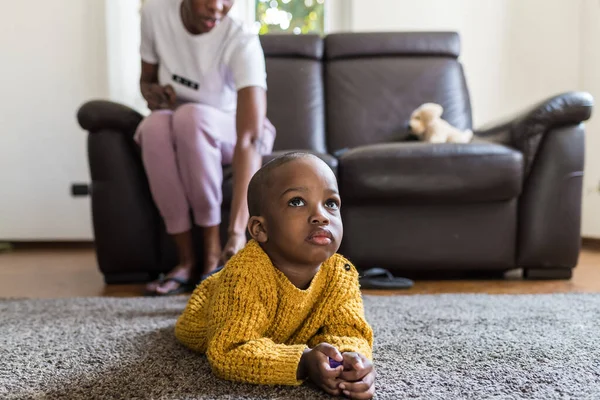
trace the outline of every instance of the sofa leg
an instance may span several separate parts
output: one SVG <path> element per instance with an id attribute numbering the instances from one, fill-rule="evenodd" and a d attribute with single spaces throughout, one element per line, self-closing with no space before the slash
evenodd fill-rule
<path id="1" fill-rule="evenodd" d="M 532 268 L 525 268 L 523 272 L 523 278 L 531 280 L 548 280 L 571 279 L 572 277 L 572 268 L 554 268 L 550 269 Z"/>

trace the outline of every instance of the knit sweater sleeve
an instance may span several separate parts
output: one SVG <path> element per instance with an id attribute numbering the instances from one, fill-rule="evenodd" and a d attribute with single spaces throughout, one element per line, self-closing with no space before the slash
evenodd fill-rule
<path id="1" fill-rule="evenodd" d="M 357 284 L 351 291 L 350 297 L 328 315 L 326 324 L 322 327 L 317 334 L 310 339 L 308 344 L 311 348 L 321 343 L 328 343 L 334 346 L 341 352 L 357 352 L 372 360 L 373 332 L 365 317 L 363 302 L 358 284 Z"/>
<path id="2" fill-rule="evenodd" d="M 259 291 L 265 287 L 257 278 L 246 275 L 235 274 L 222 281 L 216 291 L 208 329 L 208 340 L 206 354 L 214 374 L 223 379 L 255 384 L 280 385 L 300 385 L 302 381 L 297 380 L 297 370 L 305 345 L 288 345 L 276 343 L 265 335 L 270 325 L 268 308 Z"/>

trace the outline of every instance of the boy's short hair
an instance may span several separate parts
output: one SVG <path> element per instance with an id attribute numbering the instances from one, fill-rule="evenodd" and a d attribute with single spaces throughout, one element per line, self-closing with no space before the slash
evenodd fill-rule
<path id="1" fill-rule="evenodd" d="M 320 158 L 312 154 L 304 152 L 290 152 L 276 158 L 267 163 L 255 173 L 250 182 L 248 188 L 247 199 L 250 217 L 262 215 L 262 208 L 267 190 L 270 183 L 269 181 L 273 171 L 279 167 L 292 161 L 303 158 L 315 158 L 320 160 Z"/>

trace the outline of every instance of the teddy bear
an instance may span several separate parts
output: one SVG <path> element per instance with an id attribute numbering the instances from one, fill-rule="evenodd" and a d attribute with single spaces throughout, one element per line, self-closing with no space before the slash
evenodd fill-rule
<path id="1" fill-rule="evenodd" d="M 412 134 L 416 136 L 421 140 L 430 143 L 469 143 L 473 137 L 473 133 L 470 129 L 462 131 L 454 127 L 441 118 L 444 110 L 441 105 L 433 103 L 425 103 L 417 108 L 411 115 L 409 123 L 409 128 Z"/>

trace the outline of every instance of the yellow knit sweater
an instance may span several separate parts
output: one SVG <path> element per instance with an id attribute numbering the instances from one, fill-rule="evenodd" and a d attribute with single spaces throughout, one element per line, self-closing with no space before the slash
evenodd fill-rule
<path id="1" fill-rule="evenodd" d="M 297 368 L 304 350 L 323 342 L 331 343 L 341 351 L 356 351 L 372 359 L 373 332 L 365 319 L 357 272 L 349 262 L 337 253 L 324 263 L 306 290 L 301 290 L 292 284 L 283 273 L 274 267 L 267 255 L 253 239 L 247 246 L 231 259 L 224 269 L 205 280 L 194 291 L 183 313 L 176 322 L 175 333 L 178 340 L 191 349 L 206 354 L 215 375 L 224 379 L 258 384 L 287 385 L 297 385 L 303 383 L 297 380 Z"/>

